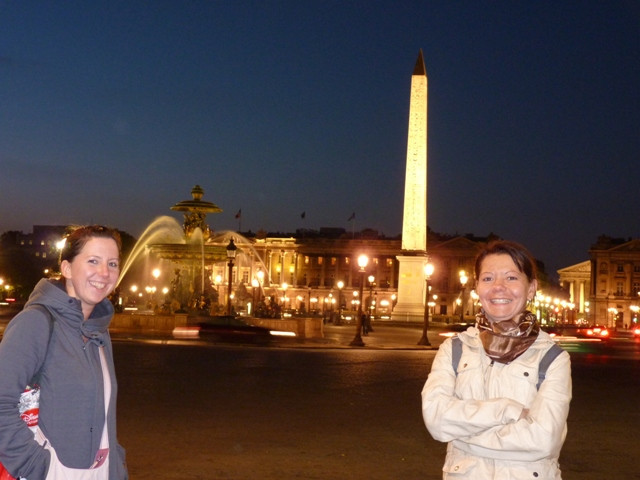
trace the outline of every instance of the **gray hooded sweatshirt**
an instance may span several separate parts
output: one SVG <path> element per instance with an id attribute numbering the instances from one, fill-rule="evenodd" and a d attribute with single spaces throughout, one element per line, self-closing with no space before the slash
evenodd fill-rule
<path id="1" fill-rule="evenodd" d="M 107 419 L 109 438 L 109 480 L 128 479 L 124 449 L 117 443 L 116 428 L 116 407 L 117 389 L 110 336 L 107 330 L 113 314 L 113 307 L 107 299 L 96 305 L 89 319 L 84 320 L 79 300 L 69 296 L 60 281 L 42 279 L 36 286 L 23 310 L 8 323 L 0 347 L 0 461 L 14 477 L 22 476 L 30 480 L 45 479 L 51 455 L 34 440 L 33 434 L 19 417 L 17 405 L 21 393 L 39 371 L 40 399 L 39 427 L 55 449 L 60 461 L 67 467 L 85 469 L 92 465 L 100 443 L 104 421 L 104 386 L 98 347 L 103 346 L 110 374 L 112 388 Z"/>

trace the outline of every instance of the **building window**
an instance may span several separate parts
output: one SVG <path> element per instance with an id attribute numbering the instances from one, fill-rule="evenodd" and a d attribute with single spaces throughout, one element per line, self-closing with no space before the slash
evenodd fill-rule
<path id="1" fill-rule="evenodd" d="M 599 283 L 601 284 L 600 293 L 606 293 L 606 282 L 607 281 L 603 280 Z"/>
<path id="2" fill-rule="evenodd" d="M 321 256 L 320 255 L 317 259 L 317 265 L 322 265 L 323 263 L 323 257 Z"/>
<path id="3" fill-rule="evenodd" d="M 602 262 L 600 265 L 600 269 L 599 270 L 600 274 L 607 274 L 608 272 L 608 265 L 606 262 Z"/>
<path id="4" fill-rule="evenodd" d="M 308 256 L 304 256 L 304 261 L 305 265 L 308 265 L 310 262 L 310 257 Z"/>
<path id="5" fill-rule="evenodd" d="M 346 266 L 350 265 L 350 257 L 344 257 L 344 261 L 345 265 L 348 265 Z"/>
<path id="6" fill-rule="evenodd" d="M 616 287 L 616 295 L 620 296 L 624 295 L 623 282 L 617 282 Z"/>
<path id="7" fill-rule="evenodd" d="M 386 266 L 388 267 L 392 267 L 393 265 L 393 259 L 391 258 L 387 258 L 386 261 Z"/>
<path id="8" fill-rule="evenodd" d="M 617 264 L 617 271 L 618 273 L 622 273 L 624 272 L 624 268 L 623 264 Z"/>
<path id="9" fill-rule="evenodd" d="M 331 266 L 335 266 L 337 263 L 337 258 L 335 257 L 331 257 Z"/>

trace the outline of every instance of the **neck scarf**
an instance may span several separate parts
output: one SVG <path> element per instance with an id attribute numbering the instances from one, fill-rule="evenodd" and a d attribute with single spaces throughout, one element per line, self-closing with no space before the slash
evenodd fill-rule
<path id="1" fill-rule="evenodd" d="M 482 310 L 476 317 L 477 327 L 480 331 L 480 337 L 485 351 L 490 358 L 495 361 L 506 364 L 511 362 L 525 352 L 538 336 L 540 329 L 536 316 L 532 313 L 526 310 L 512 319 L 500 322 L 490 322 Z"/>

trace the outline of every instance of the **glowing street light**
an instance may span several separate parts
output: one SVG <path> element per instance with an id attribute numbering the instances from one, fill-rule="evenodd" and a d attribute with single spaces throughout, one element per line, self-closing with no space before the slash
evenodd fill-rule
<path id="1" fill-rule="evenodd" d="M 287 282 L 283 282 L 281 286 L 281 287 L 283 291 L 283 295 L 281 299 L 282 307 L 284 309 L 286 308 L 286 304 L 287 298 L 286 293 L 288 288 L 288 284 Z"/>
<path id="2" fill-rule="evenodd" d="M 258 289 L 259 287 L 258 294 L 258 303 L 261 299 L 262 293 L 262 288 L 264 280 L 264 273 L 261 269 L 257 271 L 256 275 L 258 283 Z"/>
<path id="3" fill-rule="evenodd" d="M 362 339 L 361 333 L 362 331 L 362 302 L 363 290 L 366 272 L 365 269 L 368 263 L 369 259 L 367 255 L 362 254 L 357 258 L 357 263 L 359 267 L 360 279 L 360 288 L 359 295 L 360 301 L 358 304 L 358 314 L 356 324 L 356 333 L 354 338 L 350 344 L 352 346 L 363 346 L 365 345 Z"/>
<path id="4" fill-rule="evenodd" d="M 417 345 L 431 346 L 427 334 L 429 326 L 429 305 L 430 289 L 429 282 L 430 278 L 434 271 L 434 266 L 429 262 L 424 265 L 425 283 L 425 296 L 424 319 L 424 323 L 422 335 Z"/>
<path id="5" fill-rule="evenodd" d="M 344 282 L 341 280 L 337 282 L 338 294 L 338 305 L 339 303 L 338 312 L 338 317 L 336 321 L 335 322 L 337 325 L 341 324 L 342 318 L 342 290 L 344 287 Z"/>
<path id="6" fill-rule="evenodd" d="M 375 276 L 373 275 L 369 275 L 368 277 L 369 289 L 369 300 L 368 309 L 370 314 L 373 307 L 373 290 L 375 282 Z"/>
<path id="7" fill-rule="evenodd" d="M 468 281 L 467 273 L 462 269 L 459 273 L 459 280 L 461 285 L 460 310 L 460 322 L 464 324 L 464 310 L 465 304 L 464 299 L 465 291 L 465 287 Z"/>
<path id="8" fill-rule="evenodd" d="M 236 255 L 237 247 L 234 243 L 233 238 L 231 238 L 226 248 L 228 263 L 228 287 L 227 298 L 227 311 L 228 315 L 232 315 L 232 292 L 231 294 L 232 286 L 233 262 Z"/>

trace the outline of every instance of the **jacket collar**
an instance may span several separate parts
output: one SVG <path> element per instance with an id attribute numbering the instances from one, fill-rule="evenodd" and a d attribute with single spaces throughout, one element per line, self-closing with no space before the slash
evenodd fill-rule
<path id="1" fill-rule="evenodd" d="M 35 287 L 26 304 L 25 308 L 33 304 L 39 304 L 45 307 L 54 315 L 55 319 L 80 330 L 83 336 L 99 345 L 104 345 L 104 336 L 107 331 L 114 312 L 114 308 L 108 299 L 104 299 L 101 303 L 97 304 L 89 318 L 85 322 L 82 312 L 80 301 L 68 295 L 62 281 L 54 279 L 41 279 Z"/>

